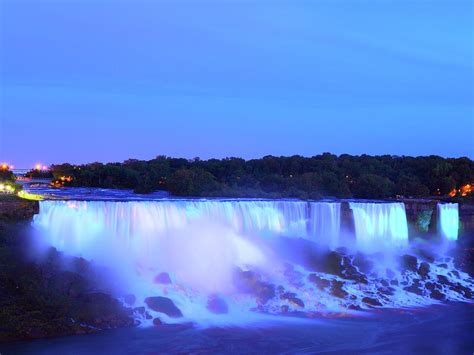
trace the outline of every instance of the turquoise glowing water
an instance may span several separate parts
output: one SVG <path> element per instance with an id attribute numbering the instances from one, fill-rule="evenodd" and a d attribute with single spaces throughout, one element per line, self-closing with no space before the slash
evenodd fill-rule
<path id="1" fill-rule="evenodd" d="M 448 240 L 457 240 L 459 231 L 459 205 L 456 203 L 438 203 L 439 226 L 441 235 Z"/>

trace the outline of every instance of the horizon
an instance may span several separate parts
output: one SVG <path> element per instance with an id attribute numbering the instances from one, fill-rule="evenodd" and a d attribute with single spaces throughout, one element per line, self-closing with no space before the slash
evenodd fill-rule
<path id="1" fill-rule="evenodd" d="M 91 2 L 7 1 L 0 4 L 2 20 L 0 39 L 3 56 L 0 62 L 0 161 L 20 167 L 67 162 L 78 164 L 96 161 L 119 162 L 131 158 L 148 160 L 157 155 L 210 158 L 237 156 L 248 159 L 266 156 L 311 156 L 329 151 L 333 154 L 464 157 L 474 159 L 474 78 L 472 4 L 469 0 L 451 3 L 415 1 L 401 5 L 394 3 L 280 1 L 274 4 L 237 1 L 225 4 L 201 0 L 190 3 L 164 1 L 114 4 L 106 0 Z M 103 17 L 107 15 L 107 27 L 103 26 Z"/>

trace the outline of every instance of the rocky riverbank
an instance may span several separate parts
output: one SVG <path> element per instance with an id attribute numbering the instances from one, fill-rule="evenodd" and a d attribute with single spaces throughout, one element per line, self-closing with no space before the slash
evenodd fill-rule
<path id="1" fill-rule="evenodd" d="M 99 330 L 133 325 L 134 321 L 129 310 L 123 307 L 121 303 L 98 287 L 93 279 L 93 273 L 89 264 L 84 259 L 64 257 L 53 248 L 48 249 L 42 259 L 32 258 L 28 252 L 32 246 L 29 221 L 39 208 L 37 202 L 12 198 L 0 200 L 0 341 L 7 341 L 48 337 L 64 335 L 92 333 Z"/>

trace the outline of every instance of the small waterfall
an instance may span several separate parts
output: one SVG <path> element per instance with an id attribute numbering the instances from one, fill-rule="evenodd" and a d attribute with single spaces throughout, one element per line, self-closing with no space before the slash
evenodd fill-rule
<path id="1" fill-rule="evenodd" d="M 442 237 L 448 240 L 457 240 L 458 236 L 459 228 L 459 207 L 458 203 L 439 203 L 438 207 L 439 227 Z"/>
<path id="2" fill-rule="evenodd" d="M 341 203 L 329 202 L 311 202 L 310 204 L 309 231 L 312 240 L 334 247 L 339 246 L 339 241 L 341 218 Z"/>
<path id="3" fill-rule="evenodd" d="M 408 228 L 405 207 L 404 203 L 367 203 L 351 202 L 349 205 L 353 212 L 357 244 L 365 249 L 372 250 L 382 247 L 404 246 L 408 244 Z"/>

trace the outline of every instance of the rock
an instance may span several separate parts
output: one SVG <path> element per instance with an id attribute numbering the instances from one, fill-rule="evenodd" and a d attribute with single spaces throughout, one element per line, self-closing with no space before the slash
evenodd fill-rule
<path id="1" fill-rule="evenodd" d="M 357 311 L 363 309 L 359 306 L 354 304 L 350 304 L 346 307 L 351 310 L 355 310 Z"/>
<path id="2" fill-rule="evenodd" d="M 405 291 L 419 295 L 423 295 L 423 291 L 418 285 L 414 284 L 413 285 L 406 287 L 404 287 L 404 289 Z"/>
<path id="3" fill-rule="evenodd" d="M 168 273 L 167 272 L 163 272 L 155 276 L 154 281 L 154 283 L 159 284 L 171 284 L 172 282 L 170 277 Z"/>
<path id="4" fill-rule="evenodd" d="M 136 300 L 136 299 L 135 295 L 131 294 L 128 294 L 124 296 L 124 302 L 129 305 L 131 305 L 135 304 Z"/>
<path id="5" fill-rule="evenodd" d="M 357 267 L 359 271 L 365 274 L 368 274 L 373 268 L 373 262 L 367 259 L 365 255 L 360 253 L 358 253 L 354 258 L 352 261 L 352 264 Z"/>
<path id="6" fill-rule="evenodd" d="M 210 296 L 207 303 L 207 308 L 211 313 L 218 314 L 224 314 L 228 313 L 228 307 L 225 301 L 221 298 L 217 296 Z"/>
<path id="7" fill-rule="evenodd" d="M 341 254 L 337 252 L 333 251 L 325 255 L 323 259 L 322 270 L 320 271 L 327 273 L 335 275 L 341 275 L 343 269 L 342 264 L 343 258 Z"/>
<path id="8" fill-rule="evenodd" d="M 450 273 L 451 275 L 455 277 L 460 278 L 460 275 L 458 271 L 456 270 L 452 270 Z"/>
<path id="9" fill-rule="evenodd" d="M 380 282 L 381 285 L 387 287 L 389 286 L 389 282 L 386 280 L 382 279 Z"/>
<path id="10" fill-rule="evenodd" d="M 322 278 L 315 274 L 311 274 L 308 276 L 308 280 L 313 283 L 315 284 L 318 289 L 323 290 L 330 286 L 330 281 Z"/>
<path id="11" fill-rule="evenodd" d="M 237 269 L 234 275 L 234 285 L 242 292 L 254 295 L 257 299 L 257 303 L 263 304 L 267 302 L 275 296 L 275 286 L 271 284 L 261 281 L 261 277 L 257 274 L 252 271 L 244 271 Z"/>
<path id="12" fill-rule="evenodd" d="M 286 300 L 294 305 L 298 306 L 299 307 L 304 308 L 304 303 L 301 299 L 297 298 L 295 293 L 287 292 L 285 293 L 283 293 L 280 297 L 281 299 Z"/>
<path id="13" fill-rule="evenodd" d="M 155 318 L 153 319 L 153 323 L 155 326 L 159 326 L 163 324 L 161 320 L 159 318 Z"/>
<path id="14" fill-rule="evenodd" d="M 433 299 L 440 300 L 442 301 L 446 299 L 446 296 L 438 290 L 435 289 L 431 291 L 430 296 Z"/>
<path id="15" fill-rule="evenodd" d="M 427 278 L 429 274 L 430 270 L 430 265 L 426 262 L 421 262 L 419 267 L 418 270 L 418 274 L 423 278 Z"/>
<path id="16" fill-rule="evenodd" d="M 378 292 L 384 295 L 388 295 L 389 296 L 393 295 L 395 290 L 393 288 L 389 287 L 380 287 L 379 289 L 378 287 Z"/>
<path id="17" fill-rule="evenodd" d="M 436 266 L 443 268 L 448 268 L 448 264 L 444 263 L 440 264 L 439 264 Z"/>
<path id="18" fill-rule="evenodd" d="M 399 284 L 398 280 L 394 279 L 390 281 L 390 284 L 394 286 L 398 286 Z"/>
<path id="19" fill-rule="evenodd" d="M 426 282 L 425 284 L 425 288 L 431 291 L 435 289 L 435 284 L 431 282 Z"/>
<path id="20" fill-rule="evenodd" d="M 348 297 L 348 292 L 347 292 L 341 288 L 344 286 L 344 282 L 336 280 L 333 280 L 331 284 L 331 294 L 336 297 L 341 298 L 345 298 L 347 295 Z"/>
<path id="21" fill-rule="evenodd" d="M 473 297 L 472 291 L 468 288 L 458 283 L 449 287 L 450 289 L 451 290 L 456 292 L 460 294 L 464 297 L 468 299 L 472 299 Z"/>
<path id="22" fill-rule="evenodd" d="M 287 305 L 282 305 L 280 308 L 282 313 L 288 313 L 289 309 L 289 306 Z"/>
<path id="23" fill-rule="evenodd" d="M 382 306 L 382 304 L 376 299 L 368 297 L 364 297 L 361 301 L 369 305 L 374 306 Z"/>
<path id="24" fill-rule="evenodd" d="M 404 270 L 408 270 L 412 271 L 417 272 L 418 268 L 418 261 L 416 257 L 411 255 L 405 254 L 404 256 L 403 254 L 401 261 L 401 265 Z"/>
<path id="25" fill-rule="evenodd" d="M 183 316 L 181 311 L 176 306 L 172 300 L 166 297 L 157 296 L 153 297 L 146 297 L 145 302 L 149 308 L 157 312 L 163 313 L 167 315 L 172 318 L 179 318 Z"/>
<path id="26" fill-rule="evenodd" d="M 440 283 L 446 285 L 452 285 L 452 284 L 449 280 L 445 275 L 437 275 L 437 278 Z"/>

